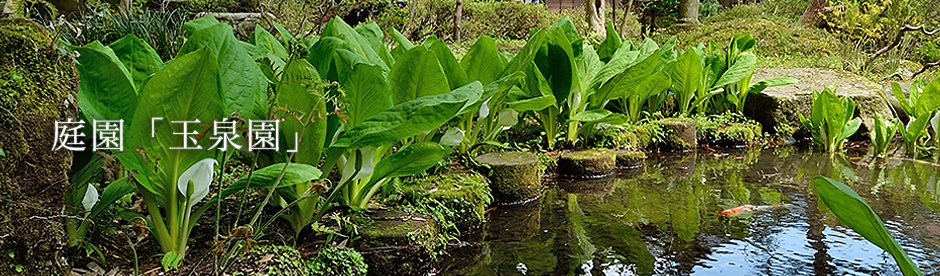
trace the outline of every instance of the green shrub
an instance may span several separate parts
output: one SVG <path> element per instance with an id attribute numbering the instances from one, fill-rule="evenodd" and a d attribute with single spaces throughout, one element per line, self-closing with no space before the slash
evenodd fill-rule
<path id="1" fill-rule="evenodd" d="M 344 248 L 328 247 L 319 252 L 316 258 L 311 262 L 309 266 L 312 270 L 312 276 L 362 276 L 366 275 L 368 267 L 360 253 L 350 248 Z"/>

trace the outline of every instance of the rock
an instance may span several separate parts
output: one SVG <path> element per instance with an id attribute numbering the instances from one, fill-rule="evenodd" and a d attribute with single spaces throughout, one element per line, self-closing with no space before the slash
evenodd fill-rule
<path id="1" fill-rule="evenodd" d="M 630 124 L 624 125 L 612 125 L 598 130 L 587 142 L 595 147 L 602 147 L 614 149 L 632 149 L 634 150 L 648 148 L 655 146 L 662 141 L 662 126 L 656 121 L 635 125 Z"/>
<path id="2" fill-rule="evenodd" d="M 636 168 L 643 166 L 643 161 L 648 157 L 645 153 L 641 151 L 627 150 L 616 150 L 616 163 L 618 167 L 631 169 Z"/>
<path id="3" fill-rule="evenodd" d="M 369 268 L 369 275 L 424 275 L 429 272 L 433 263 L 435 254 L 444 244 L 440 238 L 440 230 L 438 224 L 433 220 L 415 213 L 392 211 L 379 211 L 369 216 L 374 222 L 359 229 L 359 239 L 353 240 L 353 245 L 362 255 Z"/>
<path id="4" fill-rule="evenodd" d="M 664 146 L 675 150 L 686 151 L 691 150 L 697 147 L 697 129 L 695 121 L 687 119 L 672 118 L 668 119 L 663 119 L 659 121 L 665 131 Z"/>
<path id="5" fill-rule="evenodd" d="M 814 89 L 821 91 L 825 86 L 837 85 L 836 94 L 850 98 L 855 102 L 857 115 L 862 119 L 863 123 L 855 137 L 867 139 L 867 131 L 873 127 L 874 114 L 879 113 L 889 120 L 895 118 L 890 105 L 880 85 L 857 75 L 840 70 L 812 68 L 774 69 L 759 68 L 755 70 L 753 80 L 757 81 L 773 77 L 794 77 L 800 81 L 796 84 L 767 88 L 761 93 L 748 96 L 744 110 L 745 115 L 754 119 L 762 125 L 764 132 L 773 132 L 775 126 L 785 123 L 796 126 L 800 126 L 798 114 L 810 115 L 811 110 L 812 94 Z M 801 137 L 809 134 L 801 127 L 795 135 Z"/>
<path id="6" fill-rule="evenodd" d="M 489 175 L 490 187 L 495 201 L 504 204 L 513 204 L 526 202 L 539 197 L 541 186 L 541 178 L 544 168 L 541 164 L 538 157 L 534 154 L 526 152 L 503 152 L 499 153 L 490 153 L 479 156 L 475 158 L 476 161 L 489 167 L 483 168 L 485 175 Z"/>
<path id="7" fill-rule="evenodd" d="M 561 176 L 571 178 L 578 178 L 585 179 L 606 177 L 613 174 L 617 160 L 615 152 L 609 149 L 601 148 L 588 150 L 568 152 L 563 153 L 559 156 L 556 168 L 556 173 Z"/>
<path id="8" fill-rule="evenodd" d="M 758 143 L 763 135 L 762 126 L 755 121 L 746 118 L 736 113 L 727 113 L 719 115 L 698 116 L 694 117 L 696 123 L 698 144 L 702 144 L 714 146 L 735 147 L 745 147 Z"/>
<path id="9" fill-rule="evenodd" d="M 424 199 L 424 204 L 440 205 L 448 211 L 442 214 L 447 221 L 454 222 L 459 233 L 450 233 L 454 235 L 464 236 L 473 232 L 481 226 L 485 220 L 485 210 L 493 200 L 487 179 L 478 173 L 474 172 L 459 172 L 441 176 L 437 175 L 417 180 L 401 189 L 403 195 L 415 204 Z"/>
<path id="10" fill-rule="evenodd" d="M 67 275 L 69 271 L 65 253 L 66 235 L 59 215 L 63 215 L 65 194 L 69 187 L 68 174 L 72 161 L 72 153 L 67 150 L 52 151 L 56 135 L 55 121 L 66 121 L 65 118 L 76 118 L 78 112 L 74 97 L 78 87 L 78 75 L 70 58 L 61 56 L 52 37 L 44 27 L 28 19 L 1 19 L 0 24 L 0 127 L 4 133 L 0 137 L 0 195 L 0 247 L 4 257 L 0 259 L 0 275 Z"/>

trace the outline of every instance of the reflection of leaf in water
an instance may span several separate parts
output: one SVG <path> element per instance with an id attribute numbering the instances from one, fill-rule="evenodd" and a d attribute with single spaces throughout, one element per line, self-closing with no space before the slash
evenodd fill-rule
<path id="1" fill-rule="evenodd" d="M 569 271 L 577 271 L 582 265 L 590 262 L 593 258 L 596 248 L 591 242 L 584 225 L 590 219 L 585 216 L 583 211 L 578 203 L 577 194 L 568 194 L 568 216 L 571 223 L 568 233 L 568 237 L 571 242 L 566 243 L 569 247 L 571 259 L 569 259 Z"/>
<path id="2" fill-rule="evenodd" d="M 691 181 L 677 181 L 674 189 L 670 191 L 672 206 L 670 210 L 671 216 L 670 222 L 677 236 L 687 242 L 691 242 L 699 231 L 700 217 L 698 210 L 698 199 L 694 194 Z"/>
<path id="3" fill-rule="evenodd" d="M 727 182 L 728 186 L 733 198 L 741 203 L 750 203 L 750 192 L 744 184 L 743 180 L 739 172 L 735 171 L 728 176 Z"/>

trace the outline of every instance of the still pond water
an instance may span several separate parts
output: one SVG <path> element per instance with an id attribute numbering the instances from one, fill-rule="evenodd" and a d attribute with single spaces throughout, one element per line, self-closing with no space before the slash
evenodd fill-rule
<path id="1" fill-rule="evenodd" d="M 940 166 L 934 161 L 913 161 L 901 158 L 874 159 L 862 149 L 831 161 L 827 155 L 786 148 L 770 150 L 700 151 L 696 153 L 652 155 L 641 168 L 622 170 L 616 177 L 587 181 L 547 179 L 541 199 L 525 205 L 510 207 L 500 206 L 488 213 L 489 223 L 470 246 L 451 251 L 436 273 L 441 275 L 901 275 L 892 257 L 840 223 L 816 195 L 812 177 L 818 174 L 841 179 L 858 192 L 873 208 L 925 275 L 940 275 Z M 731 217 L 716 217 L 719 211 L 744 204 L 785 206 Z"/>

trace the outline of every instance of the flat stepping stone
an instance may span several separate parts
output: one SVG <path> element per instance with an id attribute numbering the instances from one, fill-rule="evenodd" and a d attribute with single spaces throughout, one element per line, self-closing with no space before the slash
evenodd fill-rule
<path id="1" fill-rule="evenodd" d="M 556 173 L 560 176 L 570 178 L 588 179 L 608 177 L 614 174 L 617 160 L 615 151 L 608 149 L 601 148 L 589 150 L 566 152 L 561 154 L 558 159 L 556 169 Z"/>
<path id="2" fill-rule="evenodd" d="M 516 204 L 528 202 L 536 198 L 540 195 L 541 183 L 541 179 L 544 169 L 536 155 L 532 153 L 524 152 L 501 152 L 499 153 L 489 153 L 476 157 L 475 161 L 484 165 L 484 175 L 488 175 L 490 188 L 495 202 L 505 205 L 508 204 Z"/>
<path id="3" fill-rule="evenodd" d="M 663 126 L 666 133 L 665 142 L 665 147 L 680 151 L 690 151 L 697 147 L 697 126 L 693 120 L 673 119 L 663 119 L 659 121 Z"/>
<path id="4" fill-rule="evenodd" d="M 432 253 L 440 249 L 439 237 L 440 228 L 435 220 L 417 213 L 394 211 L 379 211 L 368 215 L 374 222 L 357 230 L 360 238 L 353 241 L 355 248 L 361 253 L 368 268 L 368 275 L 424 275 L 431 269 L 432 259 Z"/>
<path id="5" fill-rule="evenodd" d="M 643 151 L 627 150 L 616 150 L 616 163 L 617 167 L 630 169 L 642 167 L 645 159 L 648 157 Z"/>

